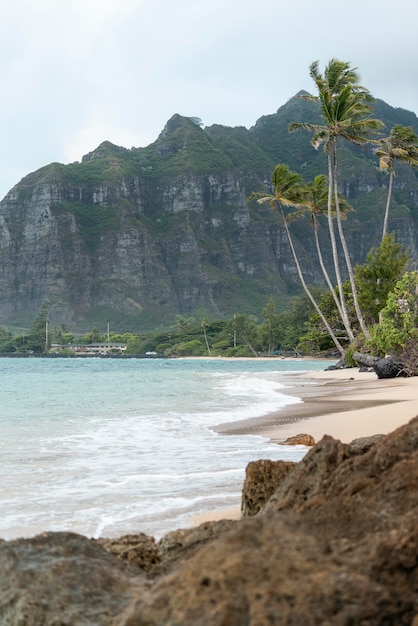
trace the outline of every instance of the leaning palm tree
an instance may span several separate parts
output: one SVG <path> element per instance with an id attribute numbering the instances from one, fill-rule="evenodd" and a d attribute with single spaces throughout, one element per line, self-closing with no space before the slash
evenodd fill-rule
<path id="1" fill-rule="evenodd" d="M 329 192 L 326 175 L 317 175 L 313 181 L 305 185 L 303 189 L 301 201 L 301 207 L 287 216 L 289 222 L 308 213 L 310 216 L 310 223 L 314 231 L 315 242 L 319 263 L 329 290 L 333 297 L 334 301 L 350 342 L 354 341 L 354 334 L 352 329 L 350 323 L 346 324 L 339 295 L 335 289 L 324 262 L 319 237 L 319 216 L 327 214 Z M 341 197 L 339 198 L 341 217 L 345 217 L 346 213 L 353 209 L 346 200 Z M 333 203 L 332 211 L 335 215 L 335 203 Z"/>
<path id="2" fill-rule="evenodd" d="M 387 232 L 388 221 L 393 185 L 393 181 L 396 174 L 394 165 L 395 161 L 407 164 L 413 167 L 418 166 L 418 137 L 411 126 L 406 127 L 399 125 L 395 125 L 390 132 L 388 137 L 380 139 L 378 143 L 379 146 L 375 153 L 379 158 L 379 164 L 381 171 L 389 171 L 389 180 L 387 200 L 385 209 L 383 229 L 382 242 Z"/>
<path id="3" fill-rule="evenodd" d="M 368 90 L 359 84 L 359 77 L 356 69 L 352 69 L 348 63 L 332 59 L 326 67 L 324 73 L 320 73 L 317 61 L 310 65 L 310 74 L 318 90 L 318 95 L 302 97 L 320 104 L 322 124 L 294 123 L 289 126 L 289 130 L 305 129 L 313 133 L 311 143 L 317 149 L 322 143 L 328 159 L 328 177 L 329 187 L 328 210 L 328 222 L 335 269 L 345 325 L 349 323 L 348 312 L 344 297 L 336 240 L 333 223 L 332 204 L 334 198 L 337 226 L 349 277 L 355 310 L 361 328 L 366 338 L 370 337 L 359 304 L 353 269 L 343 229 L 338 190 L 338 168 L 337 151 L 338 139 L 343 138 L 357 145 L 362 145 L 369 141 L 371 136 L 383 125 L 382 121 L 370 117 L 372 98 Z"/>
<path id="4" fill-rule="evenodd" d="M 256 198 L 259 203 L 268 203 L 272 206 L 278 206 L 284 224 L 285 230 L 289 245 L 294 261 L 300 282 L 307 296 L 311 302 L 340 354 L 344 355 L 345 351 L 335 333 L 329 324 L 307 285 L 298 259 L 289 228 L 288 220 L 283 207 L 301 207 L 303 202 L 303 191 L 304 193 L 303 181 L 300 175 L 290 170 L 287 165 L 281 164 L 276 166 L 271 179 L 274 191 L 273 194 L 266 195 L 258 193 L 252 194 L 251 199 Z"/>

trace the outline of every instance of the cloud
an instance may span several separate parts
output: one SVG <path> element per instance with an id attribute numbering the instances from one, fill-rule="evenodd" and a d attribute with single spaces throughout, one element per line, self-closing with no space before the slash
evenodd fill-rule
<path id="1" fill-rule="evenodd" d="M 3 86 L 0 106 L 3 161 L 0 168 L 0 193 L 4 194 L 20 177 L 50 162 L 78 160 L 106 139 L 126 147 L 146 145 L 155 140 L 167 120 L 175 113 L 200 117 L 204 124 L 253 125 L 260 116 L 274 112 L 300 89 L 314 90 L 308 71 L 311 62 L 318 59 L 322 68 L 333 56 L 348 61 L 359 69 L 363 83 L 376 96 L 395 106 L 418 110 L 418 71 L 416 63 L 416 24 L 418 20 L 418 6 L 406 0 L 397 0 L 396 11 L 389 0 L 352 0 L 348 6 L 329 0 L 295 0 L 291 3 L 280 0 L 259 0 L 256 4 L 233 0 L 77 0 L 65 3 L 60 0 L 16 0 L 2 8 L 0 27 L 0 78 Z"/>

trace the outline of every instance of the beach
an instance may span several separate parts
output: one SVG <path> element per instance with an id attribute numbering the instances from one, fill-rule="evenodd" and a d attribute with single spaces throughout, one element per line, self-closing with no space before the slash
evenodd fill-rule
<path id="1" fill-rule="evenodd" d="M 250 434 L 260 435 L 280 444 L 290 437 L 303 433 L 313 436 L 316 442 L 327 434 L 347 444 L 357 438 L 390 433 L 408 422 L 418 414 L 418 377 L 383 379 L 379 379 L 373 371 L 360 372 L 358 368 L 346 368 L 339 370 L 315 371 L 301 374 L 296 373 L 288 377 L 289 386 L 282 392 L 301 398 L 302 402 L 285 406 L 279 411 L 263 417 L 218 425 L 215 430 L 223 435 Z M 222 511 L 214 511 L 206 515 L 196 516 L 193 520 L 194 524 L 225 518 L 232 519 L 239 518 L 239 509 L 230 509 Z"/>
<path id="2" fill-rule="evenodd" d="M 254 434 L 266 437 L 277 443 L 282 443 L 289 437 L 302 433 L 311 434 L 317 442 L 325 435 L 330 435 L 346 443 L 360 437 L 389 433 L 418 415 L 418 377 L 383 379 L 378 379 L 374 372 L 360 372 L 358 368 L 345 368 L 347 369 L 318 371 L 288 376 L 295 382 L 283 390 L 284 393 L 301 398 L 302 402 L 285 406 L 279 411 L 266 416 L 217 426 L 216 431 L 223 434 Z"/>

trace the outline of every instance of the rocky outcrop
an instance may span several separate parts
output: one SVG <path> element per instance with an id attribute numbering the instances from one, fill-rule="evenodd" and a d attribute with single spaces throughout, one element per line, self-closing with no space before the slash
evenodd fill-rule
<path id="1" fill-rule="evenodd" d="M 262 510 L 293 467 L 296 466 L 294 462 L 262 460 L 251 462 L 247 465 L 241 500 L 241 511 L 242 517 L 251 517 L 256 515 Z"/>
<path id="2" fill-rule="evenodd" d="M 185 559 L 189 558 L 205 545 L 220 537 L 234 528 L 237 522 L 233 520 L 217 520 L 219 521 L 205 522 L 196 527 L 185 529 L 181 529 L 173 531 L 164 536 L 158 543 L 158 547 L 161 559 L 161 564 L 156 568 L 155 573 L 159 574 L 162 572 L 166 573 L 181 561 Z"/>
<path id="3" fill-rule="evenodd" d="M 130 609 L 135 596 L 146 588 L 145 575 L 109 553 L 96 543 L 88 539 L 72 533 L 46 533 L 29 540 L 19 540 L 0 544 L 0 624 L 7 626 L 51 626 L 59 624 L 63 626 L 92 625 L 103 626 L 114 625 L 126 609 Z"/>
<path id="4" fill-rule="evenodd" d="M 134 562 L 126 562 L 126 552 L 122 546 L 121 559 L 107 552 L 98 542 L 68 533 L 49 533 L 30 539 L 0 543 L 0 623 L 9 626 L 50 626 L 58 624 L 76 626 L 154 626 L 165 624 L 172 626 L 233 626 L 270 624 L 287 625 L 397 624 L 406 626 L 418 622 L 418 531 L 416 523 L 418 511 L 418 418 L 391 434 L 360 445 L 347 445 L 326 436 L 310 450 L 302 461 L 290 468 L 264 510 L 254 517 L 224 524 L 219 522 L 170 534 L 159 542 L 160 562 L 147 574 Z"/>
<path id="5" fill-rule="evenodd" d="M 400 377 L 408 377 L 408 373 L 406 367 L 398 358 L 391 356 L 376 360 L 373 368 L 377 375 L 379 379 L 384 379 Z"/>
<path id="6" fill-rule="evenodd" d="M 132 535 L 125 535 L 121 537 L 112 539 L 108 538 L 97 539 L 98 543 L 108 552 L 118 557 L 128 563 L 133 564 L 145 572 L 149 572 L 155 569 L 157 565 L 161 563 L 162 560 L 160 551 L 154 538 L 142 533 Z"/>
<path id="7" fill-rule="evenodd" d="M 281 442 L 281 445 L 303 445 L 309 447 L 315 445 L 315 439 L 310 435 L 303 433 L 301 433 L 288 438 L 285 441 Z"/>

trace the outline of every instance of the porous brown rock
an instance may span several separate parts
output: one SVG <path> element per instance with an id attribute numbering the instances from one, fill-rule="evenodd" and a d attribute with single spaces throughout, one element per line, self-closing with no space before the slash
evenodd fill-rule
<path id="1" fill-rule="evenodd" d="M 241 499 L 241 511 L 242 517 L 251 517 L 256 515 L 261 511 L 287 475 L 290 470 L 295 466 L 294 462 L 263 460 L 258 460 L 248 464 L 246 468 L 246 472 Z"/>
<path id="2" fill-rule="evenodd" d="M 351 441 L 348 445 L 348 450 L 350 454 L 362 454 L 370 449 L 374 445 L 379 441 L 384 438 L 385 435 L 381 434 L 375 434 L 377 435 L 368 436 L 355 439 Z"/>
<path id="3" fill-rule="evenodd" d="M 173 626 L 301 626 L 386 625 L 409 626 L 418 620 L 418 419 L 366 445 L 343 444 L 327 436 L 310 449 L 302 461 L 290 468 L 263 510 L 256 516 L 233 522 L 219 534 L 214 526 L 205 526 L 206 539 L 199 543 L 180 533 L 166 540 L 159 543 L 162 560 L 185 548 L 181 559 L 175 557 L 170 568 L 151 582 L 138 568 L 108 553 L 96 542 L 66 533 L 51 533 L 32 539 L 0 543 L 0 624 L 7 626 Z"/>
<path id="4" fill-rule="evenodd" d="M 20 539 L 0 544 L 0 625 L 8 626 L 113 626 L 137 595 L 138 591 L 146 586 L 145 576 L 137 569 L 110 554 L 96 542 L 74 533 L 54 533 L 50 532 L 28 539 Z"/>
<path id="5" fill-rule="evenodd" d="M 166 572 L 176 563 L 191 556 L 203 546 L 233 529 L 238 522 L 234 520 L 223 519 L 221 520 L 205 522 L 195 527 L 183 529 L 179 529 L 168 533 L 158 542 L 158 547 L 161 559 L 161 565 L 156 569 L 156 573 Z"/>
<path id="6" fill-rule="evenodd" d="M 281 445 L 303 445 L 309 447 L 315 445 L 315 441 L 314 437 L 308 434 L 301 433 L 287 438 L 285 441 L 281 442 Z"/>
<path id="7" fill-rule="evenodd" d="M 160 551 L 154 538 L 142 533 L 125 535 L 118 538 L 102 538 L 98 540 L 98 543 L 109 552 L 129 563 L 134 564 L 145 571 L 148 572 L 155 568 L 161 561 Z"/>

